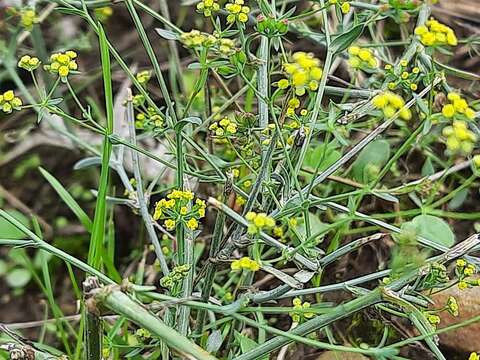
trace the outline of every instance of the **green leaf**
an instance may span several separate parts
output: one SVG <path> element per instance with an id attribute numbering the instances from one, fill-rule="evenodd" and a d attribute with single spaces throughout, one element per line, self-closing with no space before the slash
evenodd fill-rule
<path id="1" fill-rule="evenodd" d="M 184 128 L 183 127 L 189 124 L 197 125 L 201 125 L 202 124 L 202 120 L 198 117 L 197 117 L 191 116 L 193 117 L 188 117 L 181 120 L 176 123 L 174 127 L 175 131 L 180 131 Z"/>
<path id="2" fill-rule="evenodd" d="M 104 30 L 100 24 L 98 25 L 99 33 L 99 40 L 104 87 L 106 113 L 107 115 L 107 123 L 105 137 L 102 149 L 102 163 L 98 193 L 96 204 L 95 211 L 90 240 L 90 246 L 88 256 L 88 264 L 97 269 L 101 268 L 102 258 L 102 247 L 104 242 L 107 207 L 106 197 L 107 197 L 110 172 L 109 166 L 112 149 L 112 144 L 108 138 L 113 132 L 113 97 L 111 73 L 110 52 L 109 54 L 108 43 Z"/>
<path id="3" fill-rule="evenodd" d="M 362 35 L 365 24 L 361 23 L 353 27 L 349 30 L 333 37 L 333 39 L 330 45 L 330 50 L 334 53 L 338 53 L 343 51 L 349 47 L 352 43 Z"/>
<path id="4" fill-rule="evenodd" d="M 92 223 L 89 217 L 83 210 L 76 201 L 56 178 L 47 171 L 41 167 L 38 168 L 40 172 L 55 190 L 60 197 L 76 216 L 87 230 L 90 233 L 92 229 Z"/>
<path id="5" fill-rule="evenodd" d="M 390 156 L 390 144 L 385 140 L 378 140 L 370 143 L 362 150 L 352 165 L 352 175 L 355 180 L 362 182 L 367 182 L 374 178 L 383 165 L 387 162 Z"/>
<path id="6" fill-rule="evenodd" d="M 254 348 L 258 347 L 258 343 L 247 336 L 240 333 L 236 331 L 235 334 L 235 338 L 239 344 L 242 354 L 244 354 L 251 350 L 256 349 Z M 257 359 L 259 360 L 267 360 L 269 359 L 268 355 L 265 355 L 259 358 Z"/>
<path id="7" fill-rule="evenodd" d="M 455 210 L 459 208 L 460 208 L 467 198 L 470 189 L 466 188 L 458 192 L 451 200 L 448 204 L 448 209 L 451 210 Z"/>
<path id="8" fill-rule="evenodd" d="M 160 28 L 156 28 L 155 31 L 163 38 L 167 40 L 178 40 L 178 36 L 175 32 L 168 30 Z"/>
<path id="9" fill-rule="evenodd" d="M 310 168 L 308 169 L 315 170 L 319 165 L 319 172 L 324 170 L 337 161 L 341 157 L 341 153 L 335 149 L 335 145 L 329 144 L 322 144 L 314 148 L 312 147 L 308 149 L 304 160 L 303 167 Z M 320 167 L 319 164 L 320 160 L 321 162 Z"/>
<path id="10" fill-rule="evenodd" d="M 28 237 L 23 232 L 4 218 L 0 216 L 0 238 L 7 239 L 24 239 Z M 7 213 L 21 223 L 27 227 L 29 227 L 30 222 L 29 219 L 19 212 L 14 210 L 8 210 Z"/>
<path id="11" fill-rule="evenodd" d="M 309 212 L 309 223 L 312 236 L 321 232 L 325 230 L 328 226 L 328 225 L 322 222 L 318 216 L 313 213 Z M 306 228 L 304 220 L 303 222 L 299 222 L 296 226 L 296 230 L 301 236 L 306 237 Z"/>
<path id="12" fill-rule="evenodd" d="M 15 288 L 21 288 L 28 284 L 28 283 L 31 279 L 31 275 L 30 271 L 24 268 L 16 268 L 9 272 L 6 277 L 6 281 L 9 286 Z"/>
<path id="13" fill-rule="evenodd" d="M 476 74 L 451 67 L 434 60 L 434 63 L 440 67 L 442 69 L 448 74 L 456 76 L 460 78 L 473 81 L 477 81 L 480 80 L 480 76 Z"/>
<path id="14" fill-rule="evenodd" d="M 444 246 L 451 247 L 455 242 L 455 237 L 452 231 L 447 223 L 442 219 L 434 216 L 428 215 L 419 215 L 412 220 L 412 224 L 416 227 L 417 233 L 420 236 Z"/>

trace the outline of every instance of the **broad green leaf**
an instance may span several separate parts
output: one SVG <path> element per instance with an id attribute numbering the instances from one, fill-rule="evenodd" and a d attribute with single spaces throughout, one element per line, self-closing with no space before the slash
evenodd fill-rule
<path id="1" fill-rule="evenodd" d="M 4 218 L 0 216 L 0 238 L 7 239 L 24 239 L 28 237 L 24 233 Z M 11 210 L 6 212 L 27 227 L 29 227 L 30 222 L 28 218 L 21 213 L 15 210 Z"/>
<path id="2" fill-rule="evenodd" d="M 321 160 L 319 168 L 319 172 L 324 170 L 334 163 L 341 157 L 341 153 L 332 145 L 320 144 L 322 145 L 317 146 L 314 148 L 308 148 L 303 165 L 305 167 L 311 170 L 315 170 Z"/>
<path id="3" fill-rule="evenodd" d="M 370 143 L 362 150 L 352 165 L 352 175 L 355 180 L 362 182 L 368 182 L 374 178 L 381 168 L 388 160 L 390 156 L 390 144 L 385 140 L 378 140 Z"/>
<path id="4" fill-rule="evenodd" d="M 313 213 L 309 212 L 309 223 L 312 236 L 313 235 L 314 235 L 321 232 L 326 229 L 328 225 L 322 222 L 318 216 Z M 296 230 L 301 236 L 305 237 L 306 235 L 306 230 L 305 223 L 302 219 L 302 222 L 300 222 L 295 226 Z"/>
<path id="5" fill-rule="evenodd" d="M 9 272 L 6 277 L 6 281 L 9 286 L 15 288 L 21 288 L 28 284 L 31 278 L 31 275 L 30 271 L 24 268 L 16 268 Z"/>
<path id="6" fill-rule="evenodd" d="M 258 347 L 258 343 L 247 336 L 242 334 L 238 332 L 235 332 L 235 338 L 239 344 L 242 354 L 244 354 Z M 265 355 L 261 357 L 257 360 L 267 360 L 269 359 L 268 355 Z"/>
<path id="7" fill-rule="evenodd" d="M 169 40 L 177 40 L 178 38 L 178 36 L 175 32 L 168 30 L 160 28 L 156 28 L 155 31 L 163 38 Z"/>
<path id="8" fill-rule="evenodd" d="M 90 233 L 92 229 L 92 223 L 88 215 L 87 215 L 76 201 L 63 186 L 56 178 L 43 168 L 39 167 L 40 172 L 55 190 L 60 197 L 76 216 L 87 230 Z"/>
<path id="9" fill-rule="evenodd" d="M 444 246 L 451 247 L 455 242 L 455 237 L 452 231 L 447 223 L 442 219 L 434 216 L 428 215 L 419 215 L 412 220 L 412 224 L 416 227 L 417 233 L 420 236 Z"/>
<path id="10" fill-rule="evenodd" d="M 451 210 L 455 210 L 461 207 L 465 200 L 466 200 L 469 193 L 469 189 L 465 188 L 460 191 L 452 198 L 448 204 L 448 209 Z"/>
<path id="11" fill-rule="evenodd" d="M 333 37 L 333 39 L 330 45 L 331 51 L 338 53 L 343 51 L 349 47 L 354 41 L 360 37 L 363 32 L 365 24 L 358 24 L 347 31 Z"/>

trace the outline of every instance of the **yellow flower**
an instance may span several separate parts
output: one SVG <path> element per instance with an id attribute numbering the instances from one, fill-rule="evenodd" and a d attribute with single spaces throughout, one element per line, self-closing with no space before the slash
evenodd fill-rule
<path id="1" fill-rule="evenodd" d="M 323 72 L 319 65 L 321 62 L 310 53 L 301 52 L 297 52 L 292 55 L 293 62 L 283 64 L 283 68 L 286 74 L 288 75 L 286 80 L 295 88 L 296 95 L 301 96 L 305 93 L 307 88 L 315 92 L 318 88 L 318 81 L 321 79 Z"/>
<path id="2" fill-rule="evenodd" d="M 175 220 L 169 219 L 168 219 L 164 221 L 164 224 L 167 230 L 169 230 L 169 231 L 174 229 L 176 224 Z"/>
<path id="3" fill-rule="evenodd" d="M 469 357 L 468 360 L 480 360 L 480 354 L 479 356 L 476 352 L 472 352 Z"/>
<path id="4" fill-rule="evenodd" d="M 458 316 L 459 314 L 459 307 L 456 298 L 452 296 L 449 296 L 446 307 L 447 307 L 448 312 L 454 316 Z"/>
<path id="5" fill-rule="evenodd" d="M 452 152 L 460 152 L 468 154 L 473 150 L 473 146 L 477 139 L 476 135 L 468 129 L 466 122 L 457 120 L 454 120 L 452 126 L 447 126 L 442 130 L 442 134 L 446 137 L 446 141 L 447 149 Z"/>
<path id="6" fill-rule="evenodd" d="M 37 69 L 41 62 L 40 61 L 37 57 L 32 57 L 28 55 L 23 55 L 20 59 L 18 63 L 18 67 L 22 68 L 28 71 L 32 71 L 36 69 Z"/>
<path id="7" fill-rule="evenodd" d="M 426 46 L 444 46 L 442 45 L 456 46 L 458 42 L 455 34 L 453 30 L 449 27 L 445 25 L 440 23 L 437 20 L 431 19 L 423 26 L 420 26 L 415 29 L 415 34 L 420 37 L 421 43 Z"/>
<path id="8" fill-rule="evenodd" d="M 198 228 L 198 222 L 195 218 L 191 218 L 191 219 L 187 221 L 187 226 L 190 230 L 194 230 Z"/>
<path id="9" fill-rule="evenodd" d="M 150 80 L 151 76 L 151 75 L 150 71 L 146 70 L 144 71 L 142 71 L 136 74 L 136 78 L 140 84 L 144 85 L 145 84 Z"/>
<path id="10" fill-rule="evenodd" d="M 350 4 L 347 2 L 346 2 L 341 5 L 341 10 L 343 14 L 347 14 L 349 12 L 350 8 Z"/>
<path id="11" fill-rule="evenodd" d="M 248 270 L 254 272 L 260 270 L 260 265 L 257 261 L 253 260 L 248 257 L 242 257 L 242 258 L 238 260 L 234 260 L 231 264 L 231 269 L 234 270 L 242 270 L 240 269 Z"/>
<path id="12" fill-rule="evenodd" d="M 275 225 L 275 220 L 267 215 L 266 213 L 262 213 L 248 212 L 245 217 L 248 222 L 249 220 L 248 233 L 251 234 L 256 234 L 264 229 L 272 229 Z"/>
<path id="13" fill-rule="evenodd" d="M 450 118 L 454 116 L 455 114 L 455 109 L 453 105 L 451 104 L 445 104 L 442 109 L 442 113 L 445 117 Z"/>
<path id="14" fill-rule="evenodd" d="M 15 96 L 15 94 L 13 90 L 8 90 L 2 94 L 0 94 L 0 109 L 5 113 L 10 113 L 14 110 L 20 110 L 22 105 L 23 104 L 21 99 L 20 98 Z"/>
<path id="15" fill-rule="evenodd" d="M 233 2 L 228 3 L 225 5 L 225 9 L 228 13 L 227 20 L 228 23 L 233 23 L 238 20 L 238 21 L 242 23 L 246 23 L 248 20 L 248 14 L 250 13 L 250 9 L 248 6 L 244 6 L 244 0 L 233 0 Z"/>
<path id="16" fill-rule="evenodd" d="M 348 49 L 349 57 L 349 64 L 355 69 L 359 68 L 366 69 L 374 69 L 378 67 L 378 60 L 370 49 L 363 48 L 363 49 L 357 46 L 352 46 Z"/>
<path id="17" fill-rule="evenodd" d="M 458 283 L 458 287 L 460 290 L 464 290 L 468 288 L 468 283 L 465 281 L 461 281 Z"/>
<path id="18" fill-rule="evenodd" d="M 34 24 L 38 22 L 38 19 L 34 10 L 30 8 L 29 8 L 22 10 L 20 13 L 21 19 L 21 23 L 24 28 L 29 31 L 32 30 Z"/>
<path id="19" fill-rule="evenodd" d="M 213 13 L 218 11 L 220 9 L 220 5 L 219 5 L 217 0 L 203 0 L 198 3 L 197 2 L 196 8 L 198 12 L 202 13 L 206 17 L 210 17 Z"/>
<path id="20" fill-rule="evenodd" d="M 67 51 L 64 53 L 56 53 L 51 55 L 50 60 L 51 64 L 43 66 L 47 70 L 54 74 L 58 74 L 62 79 L 66 79 L 71 71 L 77 70 L 77 64 L 75 60 L 77 56 L 76 52 L 72 51 Z"/>
<path id="21" fill-rule="evenodd" d="M 399 117 L 404 120 L 410 120 L 412 116 L 411 111 L 404 107 L 405 103 L 404 99 L 400 95 L 387 91 L 383 93 L 375 96 L 372 100 L 372 104 L 378 109 L 382 110 L 385 117 L 388 118 L 393 117 L 398 110 L 399 112 Z"/>
<path id="22" fill-rule="evenodd" d="M 289 86 L 289 82 L 288 79 L 280 79 L 282 80 L 278 81 L 277 85 L 279 89 L 285 89 Z"/>

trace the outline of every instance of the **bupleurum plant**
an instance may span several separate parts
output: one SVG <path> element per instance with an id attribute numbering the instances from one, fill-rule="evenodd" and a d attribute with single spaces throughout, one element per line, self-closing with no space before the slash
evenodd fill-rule
<path id="1" fill-rule="evenodd" d="M 170 1 L 38 0 L 1 3 L 0 34 L 0 127 L 5 134 L 0 142 L 2 181 L 0 188 L 0 274 L 3 294 L 0 317 L 16 323 L 0 324 L 0 359 L 229 359 L 242 360 L 328 357 L 347 358 L 346 352 L 374 359 L 479 359 L 478 333 L 463 335 L 461 344 L 446 343 L 444 334 L 480 320 L 469 307 L 478 301 L 480 152 L 478 49 L 480 37 L 466 21 L 472 16 L 457 17 L 447 0 L 228 0 Z M 41 331 L 21 332 L 32 325 Z"/>

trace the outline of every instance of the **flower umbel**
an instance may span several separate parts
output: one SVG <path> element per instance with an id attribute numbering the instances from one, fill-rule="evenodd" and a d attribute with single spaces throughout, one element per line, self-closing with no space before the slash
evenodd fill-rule
<path id="1" fill-rule="evenodd" d="M 228 23 L 233 23 L 237 21 L 241 23 L 246 23 L 248 20 L 248 15 L 250 12 L 250 8 L 247 6 L 245 6 L 244 0 L 232 0 L 234 1 L 228 3 L 225 5 L 225 9 L 228 13 L 227 20 Z"/>
<path id="2" fill-rule="evenodd" d="M 453 153 L 463 153 L 468 154 L 472 152 L 475 143 L 477 139 L 476 135 L 471 131 L 469 130 L 466 122 L 458 120 L 455 120 L 452 125 L 453 126 L 448 126 L 443 129 L 442 133 L 446 140 L 446 146 L 449 151 Z"/>
<path id="3" fill-rule="evenodd" d="M 40 61 L 37 57 L 32 57 L 28 55 L 23 55 L 20 59 L 18 63 L 18 67 L 22 68 L 28 71 L 32 71 L 38 68 L 41 62 Z"/>
<path id="4" fill-rule="evenodd" d="M 392 118 L 397 111 L 400 111 L 399 117 L 404 120 L 410 120 L 412 116 L 411 111 L 404 107 L 405 103 L 404 99 L 399 95 L 388 91 L 381 94 L 375 96 L 372 101 L 373 105 L 378 109 L 382 110 L 383 113 L 386 118 Z"/>
<path id="5" fill-rule="evenodd" d="M 231 269 L 234 270 L 246 270 L 254 272 L 260 270 L 260 265 L 257 261 L 253 260 L 248 257 L 243 257 L 243 258 L 236 260 L 234 260 L 231 264 Z"/>
<path id="6" fill-rule="evenodd" d="M 3 112 L 7 113 L 11 113 L 14 110 L 20 110 L 22 105 L 22 101 L 19 97 L 15 96 L 15 94 L 13 90 L 9 90 L 0 95 L 0 108 Z"/>
<path id="7" fill-rule="evenodd" d="M 456 46 L 458 42 L 455 34 L 453 30 L 449 27 L 443 24 L 432 18 L 425 23 L 425 25 L 417 27 L 415 30 L 415 34 L 419 36 L 422 44 L 426 46 L 443 46 L 445 45 Z"/>
<path id="8" fill-rule="evenodd" d="M 197 221 L 205 216 L 206 203 L 200 199 L 195 199 L 194 195 L 191 191 L 173 190 L 167 195 L 167 197 L 157 202 L 153 216 L 154 220 L 159 220 L 163 219 L 165 227 L 170 231 L 174 229 L 179 222 L 182 222 L 189 230 L 197 230 L 199 223 Z"/>
<path id="9" fill-rule="evenodd" d="M 287 76 L 286 78 L 280 80 L 276 85 L 281 89 L 285 89 L 291 86 L 295 89 L 296 95 L 301 96 L 305 94 L 306 90 L 316 91 L 318 88 L 320 79 L 321 79 L 323 72 L 322 68 L 320 66 L 320 60 L 314 57 L 313 53 L 297 52 L 292 55 L 293 62 L 283 64 L 283 69 Z"/>
<path id="10" fill-rule="evenodd" d="M 203 14 L 206 17 L 210 17 L 213 13 L 218 11 L 220 9 L 220 5 L 218 4 L 218 0 L 203 0 L 198 3 L 197 2 L 196 8 L 198 12 Z"/>
<path id="11" fill-rule="evenodd" d="M 248 234 L 256 234 L 265 229 L 272 229 L 275 225 L 275 220 L 271 217 L 266 214 L 267 213 L 262 213 L 248 212 L 245 217 L 249 221 L 248 230 Z"/>
<path id="12" fill-rule="evenodd" d="M 54 74 L 58 74 L 62 79 L 66 79 L 71 72 L 77 70 L 78 66 L 75 59 L 77 58 L 77 53 L 73 51 L 67 51 L 63 53 L 56 53 L 51 55 L 50 60 L 50 64 L 44 66 L 46 70 L 47 70 Z"/>
<path id="13" fill-rule="evenodd" d="M 370 49 L 362 48 L 356 46 L 352 46 L 348 49 L 349 57 L 349 64 L 355 69 L 364 69 L 369 70 L 378 68 L 378 60 Z"/>

